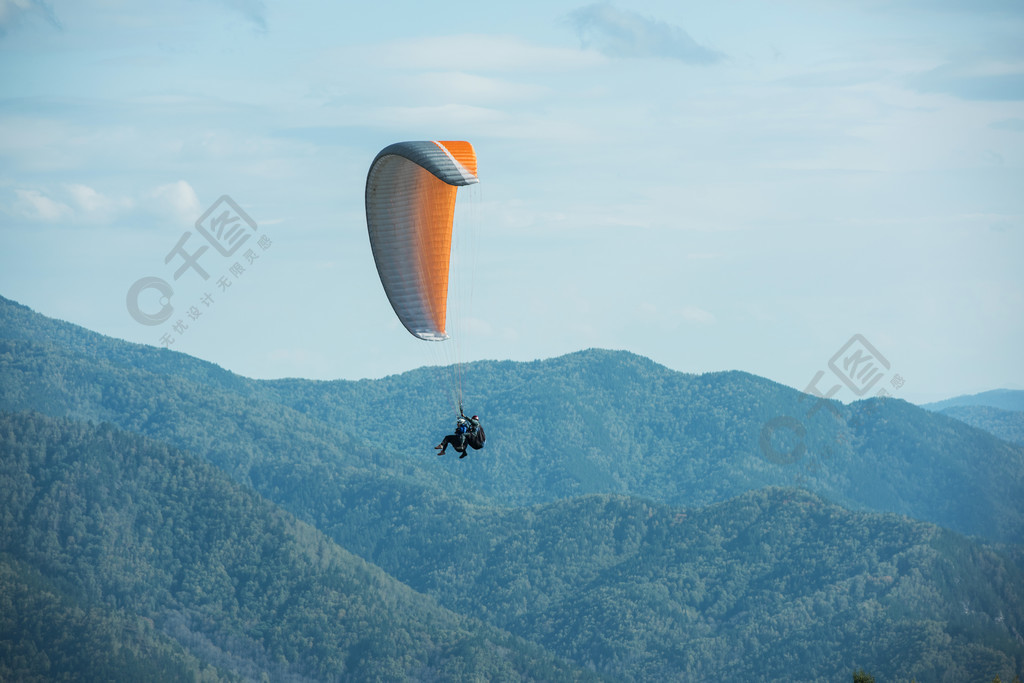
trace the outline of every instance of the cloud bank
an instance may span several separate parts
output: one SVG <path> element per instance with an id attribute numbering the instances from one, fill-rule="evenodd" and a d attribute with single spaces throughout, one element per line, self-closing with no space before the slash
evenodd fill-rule
<path id="1" fill-rule="evenodd" d="M 575 10 L 569 14 L 568 19 L 575 29 L 584 47 L 591 47 L 608 56 L 620 58 L 662 58 L 673 59 L 692 64 L 713 64 L 725 58 L 723 54 L 698 44 L 682 28 L 632 12 L 619 9 L 607 3 L 595 3 Z"/>

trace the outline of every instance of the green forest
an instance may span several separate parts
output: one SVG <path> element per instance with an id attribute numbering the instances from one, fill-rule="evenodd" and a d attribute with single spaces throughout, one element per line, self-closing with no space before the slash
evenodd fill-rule
<path id="1" fill-rule="evenodd" d="M 1012 411 L 990 406 L 965 406 L 948 407 L 940 411 L 944 414 L 993 434 L 1004 440 L 1024 447 L 1024 411 L 1016 410 Z"/>
<path id="2" fill-rule="evenodd" d="M 886 681 L 1010 681 L 1024 670 L 1024 448 L 995 429 L 891 399 L 829 405 L 812 412 L 815 399 L 745 372 L 682 375 L 630 353 L 592 350 L 535 363 L 481 362 L 465 369 L 471 406 L 488 428 L 488 446 L 465 460 L 435 456 L 431 447 L 452 425 L 431 367 L 371 382 L 252 381 L 185 355 L 111 340 L 0 298 L 0 582 L 0 680 L 850 680 L 857 670 Z M 763 445 L 764 426 L 779 416 L 797 418 L 805 431 L 799 452 L 789 443 Z M 403 414 L 402 430 L 382 419 Z"/>
<path id="3" fill-rule="evenodd" d="M 88 672 L 87 679 L 113 675 L 122 680 L 180 680 L 183 673 L 204 678 L 306 678 L 314 680 L 427 678 L 454 679 L 471 670 L 488 679 L 556 680 L 587 677 L 537 648 L 473 619 L 453 613 L 337 545 L 321 533 L 192 457 L 105 424 L 95 426 L 32 415 L 4 415 L 0 423 L 3 511 L 4 593 L 12 602 L 4 629 L 4 680 Z"/>

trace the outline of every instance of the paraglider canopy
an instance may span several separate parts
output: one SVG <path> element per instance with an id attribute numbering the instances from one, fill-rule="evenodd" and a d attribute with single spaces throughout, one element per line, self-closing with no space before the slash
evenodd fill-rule
<path id="1" fill-rule="evenodd" d="M 478 183 L 476 155 L 471 143 L 463 141 L 412 141 L 389 145 L 376 156 L 368 172 L 365 194 L 367 224 L 372 251 L 380 279 L 395 313 L 409 332 L 420 339 L 435 341 L 448 338 L 445 330 L 452 233 L 457 187 Z"/>

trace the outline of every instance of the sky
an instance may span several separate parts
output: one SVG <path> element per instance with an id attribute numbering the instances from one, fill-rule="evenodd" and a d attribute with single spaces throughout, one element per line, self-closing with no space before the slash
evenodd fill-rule
<path id="1" fill-rule="evenodd" d="M 847 401 L 881 393 L 920 403 L 1002 387 L 1024 390 L 1024 4 L 1018 0 L 695 2 L 342 3 L 262 0 L 0 0 L 0 295 L 109 336 L 190 354 L 252 378 L 372 379 L 447 360 L 538 360 L 593 347 L 628 350 L 685 373 L 741 370 Z M 458 195 L 449 328 L 454 339 L 441 345 L 416 340 L 401 327 L 379 284 L 367 236 L 363 195 L 367 170 L 378 150 L 400 140 L 469 140 L 476 148 L 481 183 Z M 233 219 L 246 239 L 228 245 L 215 236 L 218 215 Z"/>

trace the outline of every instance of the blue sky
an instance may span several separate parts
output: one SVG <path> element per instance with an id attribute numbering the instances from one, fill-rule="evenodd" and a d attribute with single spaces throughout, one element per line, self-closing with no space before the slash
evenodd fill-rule
<path id="1" fill-rule="evenodd" d="M 742 369 L 803 390 L 856 333 L 887 359 L 886 391 L 916 403 L 999 387 L 1024 388 L 1024 5 L 1015 1 L 764 2 L 591 4 L 575 2 L 345 4 L 248 0 L 0 0 L 0 293 L 42 312 L 123 339 L 180 350 L 251 377 L 361 378 L 388 375 L 449 357 L 530 360 L 592 347 L 627 349 L 684 372 Z M 377 151 L 393 141 L 466 138 L 477 148 L 481 184 L 459 198 L 453 315 L 459 344 L 441 354 L 403 331 L 377 282 L 363 217 L 364 174 Z M 230 257 L 208 249 L 196 258 L 211 279 L 192 269 L 173 275 L 204 243 L 195 221 L 225 194 L 258 225 L 250 241 Z M 144 326 L 127 313 L 127 292 L 142 277 L 157 277 L 173 285 L 174 315 L 161 325 Z"/>

